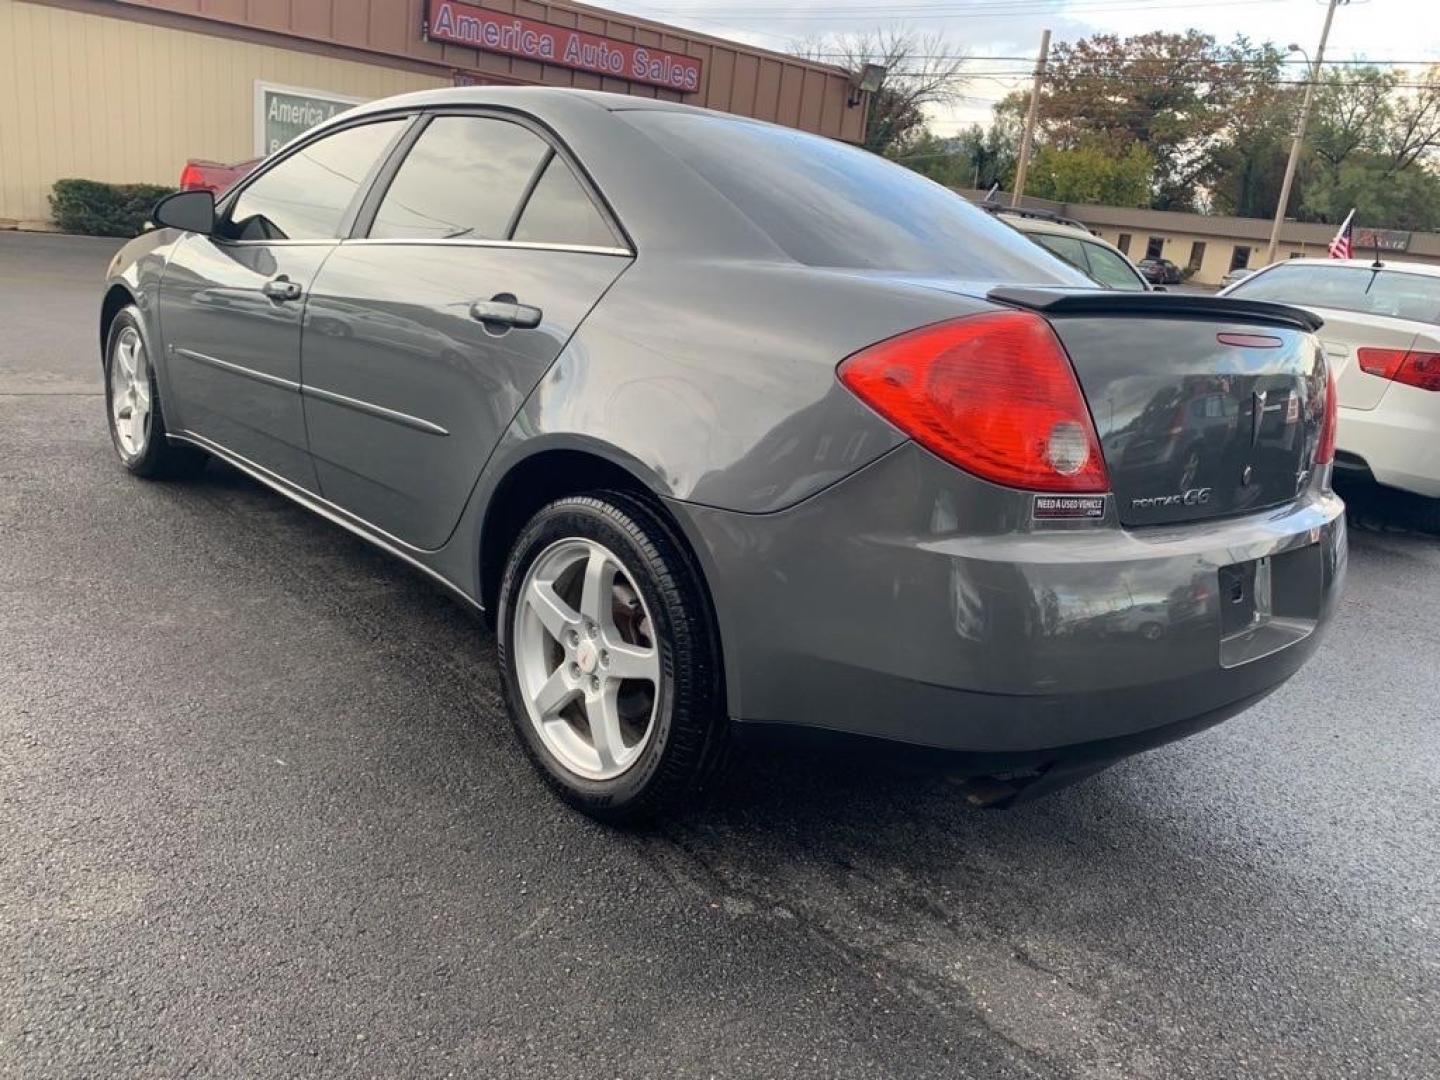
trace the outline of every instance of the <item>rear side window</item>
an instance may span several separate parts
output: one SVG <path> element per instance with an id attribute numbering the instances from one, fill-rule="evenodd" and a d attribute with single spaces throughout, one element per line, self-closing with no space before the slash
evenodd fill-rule
<path id="1" fill-rule="evenodd" d="M 1136 271 L 1123 256 L 1099 244 L 1085 243 L 1084 246 L 1092 276 L 1100 283 L 1114 289 L 1133 291 L 1145 291 L 1145 284 Z"/>
<path id="2" fill-rule="evenodd" d="M 1385 269 L 1345 266 L 1279 264 L 1242 281 L 1231 289 L 1229 295 L 1250 299 L 1267 300 L 1393 317 L 1436 324 L 1440 322 L 1440 277 Z"/>
<path id="3" fill-rule="evenodd" d="M 567 164 L 557 155 L 552 155 L 524 207 L 513 235 L 514 241 L 606 247 L 616 246 L 617 240 L 592 200 Z"/>
<path id="4" fill-rule="evenodd" d="M 968 203 L 964 198 L 912 171 L 861 150 L 817 136 L 761 123 L 710 115 L 639 109 L 618 114 L 679 158 L 716 189 L 793 260 L 806 265 L 958 276 L 984 281 L 1094 286 L 1085 275 L 1044 253 L 1015 230 Z"/>
<path id="5" fill-rule="evenodd" d="M 506 239 L 512 218 L 538 167 L 550 152 L 545 141 L 518 124 L 490 118 L 442 116 L 431 121 L 410 150 L 381 201 L 369 234 L 372 238 L 429 240 L 442 239 Z"/>
<path id="6" fill-rule="evenodd" d="M 1087 270 L 1087 265 L 1084 250 L 1080 241 L 1073 238 L 1056 235 L 1042 234 L 1031 234 L 1031 238 L 1070 264 L 1082 270 Z"/>
<path id="7" fill-rule="evenodd" d="M 361 185 L 408 121 L 399 119 L 348 128 L 318 139 L 268 169 L 240 192 L 228 213 L 223 233 L 232 240 L 312 240 L 337 238 L 342 222 Z"/>

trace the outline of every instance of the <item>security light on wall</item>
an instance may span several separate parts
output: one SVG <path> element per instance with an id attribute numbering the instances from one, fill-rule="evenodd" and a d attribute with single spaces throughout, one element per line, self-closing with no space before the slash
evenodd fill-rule
<path id="1" fill-rule="evenodd" d="M 858 78 L 853 85 L 851 94 L 848 101 L 849 106 L 853 107 L 859 104 L 864 93 L 875 93 L 880 87 L 888 70 L 883 64 L 867 63 L 863 67 Z"/>

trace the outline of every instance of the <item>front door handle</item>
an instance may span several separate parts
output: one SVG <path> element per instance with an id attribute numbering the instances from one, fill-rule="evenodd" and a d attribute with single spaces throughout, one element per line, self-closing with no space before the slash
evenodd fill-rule
<path id="1" fill-rule="evenodd" d="M 543 315 L 539 307 L 518 303 L 513 294 L 501 293 L 488 300 L 477 300 L 470 308 L 471 317 L 485 325 L 487 329 L 497 332 L 503 332 L 509 328 L 532 329 L 540 325 Z"/>
<path id="2" fill-rule="evenodd" d="M 283 274 L 266 282 L 262 287 L 263 294 L 272 300 L 281 302 L 292 301 L 299 299 L 303 291 L 301 286 Z"/>

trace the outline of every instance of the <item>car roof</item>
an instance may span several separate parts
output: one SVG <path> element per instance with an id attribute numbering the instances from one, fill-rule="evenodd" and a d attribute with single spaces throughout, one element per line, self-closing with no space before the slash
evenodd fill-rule
<path id="1" fill-rule="evenodd" d="M 1029 216 L 1001 211 L 996 215 L 1021 232 L 1066 236 L 1085 240 L 1096 241 L 1100 239 L 1087 230 L 1057 222 Z"/>
<path id="2" fill-rule="evenodd" d="M 1312 258 L 1306 257 L 1284 260 L 1270 265 L 1277 266 L 1298 265 L 1343 268 L 1376 269 L 1376 259 L 1351 259 L 1345 260 L 1325 258 Z M 1428 276 L 1440 277 L 1440 265 L 1412 261 L 1388 259 L 1381 257 L 1379 269 L 1391 270 Z"/>
<path id="3" fill-rule="evenodd" d="M 571 107 L 578 103 L 611 111 L 672 111 L 726 116 L 739 121 L 749 119 L 676 102 L 601 91 L 571 88 L 531 86 L 480 86 L 476 87 L 448 87 L 388 97 L 358 105 L 342 114 L 347 119 L 373 112 L 419 107 L 496 106 L 531 109 L 557 105 Z"/>

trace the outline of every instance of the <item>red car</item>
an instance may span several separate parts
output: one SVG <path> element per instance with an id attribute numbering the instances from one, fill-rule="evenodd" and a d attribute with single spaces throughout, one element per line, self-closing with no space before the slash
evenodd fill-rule
<path id="1" fill-rule="evenodd" d="M 181 172 L 180 184 L 181 190 L 207 190 L 220 194 L 250 172 L 259 162 L 259 157 L 229 165 L 202 159 L 189 159 Z"/>

